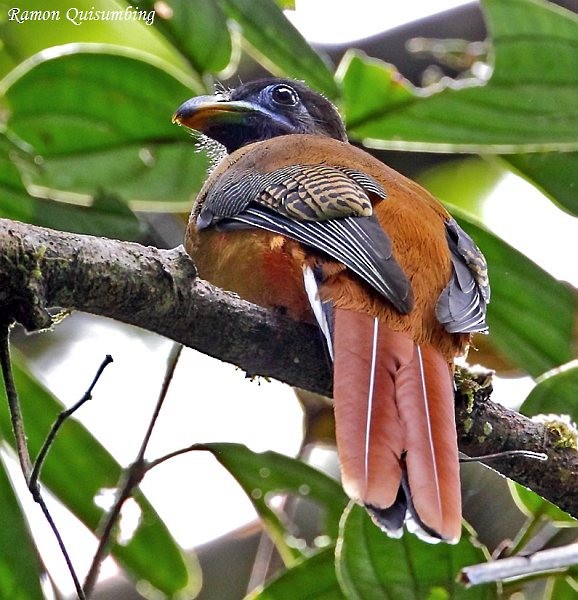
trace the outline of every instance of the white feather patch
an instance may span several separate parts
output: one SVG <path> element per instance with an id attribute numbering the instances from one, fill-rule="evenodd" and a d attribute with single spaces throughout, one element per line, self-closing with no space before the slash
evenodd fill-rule
<path id="1" fill-rule="evenodd" d="M 304 266 L 303 271 L 304 287 L 317 322 L 326 340 L 328 351 L 332 360 L 334 359 L 333 346 L 333 342 L 331 336 L 331 330 L 325 313 L 323 309 L 322 302 L 319 295 L 319 290 L 315 276 L 310 266 Z"/>
<path id="2" fill-rule="evenodd" d="M 369 471 L 369 459 L 371 436 L 371 429 L 373 410 L 374 391 L 377 359 L 377 347 L 379 331 L 379 322 L 377 318 L 374 319 L 371 366 L 369 387 L 367 403 L 367 410 L 365 440 L 365 461 L 364 466 L 365 472 L 364 476 L 365 480 L 366 490 L 368 485 Z"/>
<path id="3" fill-rule="evenodd" d="M 425 382 L 425 374 L 421 348 L 418 344 L 416 348 L 418 360 L 421 384 L 422 388 L 422 393 L 424 412 L 428 429 L 428 442 L 431 449 L 431 453 L 434 461 L 433 476 L 435 481 L 438 504 L 438 509 L 441 515 L 442 513 L 440 485 L 439 479 L 435 446 L 433 438 L 429 406 L 428 394 Z"/>

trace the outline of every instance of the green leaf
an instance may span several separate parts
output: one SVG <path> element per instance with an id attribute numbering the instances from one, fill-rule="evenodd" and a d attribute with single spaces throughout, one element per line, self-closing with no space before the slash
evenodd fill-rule
<path id="1" fill-rule="evenodd" d="M 46 158 L 30 177 L 25 176 L 33 191 L 69 203 L 85 204 L 97 190 L 104 186 L 106 190 L 128 200 L 128 204 L 135 210 L 189 212 L 192 200 L 206 178 L 210 163 L 207 155 L 195 151 L 193 140 L 186 138 L 182 141 L 176 140 L 172 143 L 126 144 L 122 148 L 83 152 Z M 180 138 L 181 131 L 175 131 Z"/>
<path id="2" fill-rule="evenodd" d="M 538 378 L 536 384 L 520 408 L 520 413 L 530 416 L 541 414 L 569 414 L 573 422 L 578 422 L 578 361 L 575 360 L 545 373 Z"/>
<path id="3" fill-rule="evenodd" d="M 343 58 L 337 72 L 337 78 L 341 81 L 342 89 L 342 103 L 348 130 L 352 135 L 356 135 L 356 124 L 374 121 L 381 118 L 385 110 L 393 112 L 415 101 L 415 90 L 400 74 L 395 67 L 379 59 L 366 56 L 363 52 L 355 50 L 349 50 Z"/>
<path id="4" fill-rule="evenodd" d="M 72 53 L 70 48 L 65 48 L 47 60 L 41 55 L 28 62 L 12 76 L 4 81 L 7 105 L 10 114 L 8 124 L 9 129 L 34 148 L 42 157 L 59 156 L 72 153 L 115 148 L 120 144 L 175 140 L 177 128 L 170 121 L 177 104 L 191 95 L 191 90 L 166 72 L 143 60 L 143 54 L 132 53 L 128 55 L 113 54 L 117 49 L 104 45 L 75 47 Z M 38 88 L 43 90 L 42 97 L 38 96 Z"/>
<path id="5" fill-rule="evenodd" d="M 225 16 L 219 4 L 214 0 L 173 0 L 163 3 L 162 8 L 157 1 L 145 0 L 140 3 L 140 7 L 149 10 L 157 10 L 155 25 L 165 36 L 187 59 L 195 70 L 200 74 L 220 71 L 226 67 L 231 57 L 232 48 L 231 39 Z"/>
<path id="6" fill-rule="evenodd" d="M 44 598 L 40 584 L 40 576 L 45 574 L 37 553 L 24 516 L 14 492 L 3 462 L 0 455 L 0 504 L 2 512 L 2 525 L 0 529 L 0 597 L 13 600 L 40 600 Z"/>
<path id="7" fill-rule="evenodd" d="M 31 197 L 24 193 L 19 199 L 0 197 L 0 217 L 21 221 L 45 227 L 76 233 L 107 237 L 124 240 L 135 241 L 142 237 L 143 229 L 135 215 L 123 201 L 113 196 L 97 195 L 92 205 L 87 207 L 77 206 Z"/>
<path id="8" fill-rule="evenodd" d="M 336 560 L 338 579 L 347 598 L 369 600 L 388 600 L 392 598 L 408 600 L 491 599 L 496 598 L 496 587 L 489 585 L 466 589 L 456 581 L 460 569 L 469 565 L 485 562 L 487 558 L 483 551 L 464 536 L 457 545 L 440 544 L 434 545 L 423 542 L 413 535 L 405 533 L 401 539 L 390 539 L 373 523 L 363 508 L 351 503 L 343 517 L 341 528 L 341 538 L 337 545 Z"/>
<path id="9" fill-rule="evenodd" d="M 243 37 L 249 44 L 258 61 L 274 74 L 305 80 L 310 86 L 334 98 L 337 94 L 337 88 L 328 65 L 311 47 L 285 16 L 273 0 L 220 0 L 226 13 L 240 25 Z"/>
<path id="10" fill-rule="evenodd" d="M 111 237 L 118 239 L 135 240 L 141 236 L 142 232 L 140 224 L 137 218 L 124 202 L 114 196 L 98 192 L 89 206 L 75 206 L 33 197 L 28 194 L 22 182 L 21 175 L 16 164 L 29 174 L 38 170 L 30 156 L 4 135 L 0 134 L 0 217 L 27 222 L 33 224 L 72 232 Z"/>
<path id="11" fill-rule="evenodd" d="M 571 290 L 505 242 L 488 231 L 472 216 L 481 213 L 484 198 L 501 176 L 501 171 L 493 163 L 477 158 L 469 158 L 444 164 L 420 175 L 420 183 L 446 203 L 463 228 L 472 236 L 487 258 L 493 298 L 488 308 L 489 340 L 500 353 L 534 376 L 539 376 L 545 371 L 569 360 L 572 356 L 572 325 L 576 308 L 576 300 Z"/>
<path id="12" fill-rule="evenodd" d="M 563 209 L 574 216 L 578 216 L 578 183 L 577 179 L 578 167 L 578 152 L 541 153 L 514 155 L 504 155 L 500 158 L 519 174 L 541 190 L 542 192 L 553 200 Z"/>
<path id="13" fill-rule="evenodd" d="M 554 600 L 573 600 L 577 597 L 578 591 L 578 580 L 574 577 L 561 575 L 549 578 L 551 584 L 548 589 L 548 594 L 547 598 Z"/>
<path id="14" fill-rule="evenodd" d="M 208 164 L 206 156 L 195 152 L 188 140 L 188 134 L 171 123 L 171 116 L 180 103 L 192 95 L 191 89 L 157 67 L 139 59 L 139 55 L 124 56 L 105 53 L 113 49 L 109 47 L 92 48 L 82 47 L 83 52 L 65 53 L 47 61 L 38 56 L 9 80 L 5 80 L 7 102 L 10 115 L 8 123 L 9 131 L 30 146 L 29 153 L 35 155 L 33 170 L 23 167 L 26 184 L 36 194 L 79 203 L 87 203 L 96 190 L 105 188 L 108 193 L 119 195 L 138 209 L 189 210 L 192 196 L 201 188 Z M 43 90 L 42 97 L 37 94 L 38 88 Z"/>
<path id="15" fill-rule="evenodd" d="M 531 375 L 537 376 L 554 367 L 570 360 L 573 354 L 572 343 L 572 331 L 576 309 L 576 299 L 571 290 L 512 247 L 485 229 L 454 207 L 449 207 L 458 222 L 472 237 L 487 258 L 492 295 L 487 316 L 490 332 L 490 341 L 501 353 Z"/>
<path id="16" fill-rule="evenodd" d="M 339 519 L 347 503 L 347 498 L 340 485 L 333 479 L 298 460 L 273 452 L 256 453 L 242 445 L 230 443 L 198 444 L 197 449 L 210 451 L 239 483 L 251 501 L 286 562 L 290 565 L 299 554 L 288 542 L 285 529 L 279 518 L 268 504 L 272 496 L 277 493 L 289 492 L 317 503 L 325 510 L 326 532 L 332 539 L 336 539 Z"/>
<path id="17" fill-rule="evenodd" d="M 339 69 L 349 130 L 352 136 L 376 147 L 399 149 L 501 153 L 578 149 L 578 71 L 576 67 L 576 46 L 578 42 L 578 16 L 542 0 L 484 0 L 482 3 L 493 44 L 495 62 L 490 80 L 470 79 L 452 83 L 450 87 L 423 90 L 414 88 L 388 65 L 369 59 L 358 53 L 348 53 Z M 371 107 L 369 111 L 359 108 L 359 101 Z M 377 79 L 383 81 L 378 88 L 373 87 Z"/>
<path id="18" fill-rule="evenodd" d="M 420 173 L 417 181 L 443 202 L 455 207 L 482 220 L 485 200 L 504 176 L 505 171 L 494 163 L 478 157 L 468 157 L 444 162 Z"/>
<path id="19" fill-rule="evenodd" d="M 308 600 L 312 598 L 316 600 L 346 600 L 339 586 L 335 571 L 335 547 L 332 545 L 301 561 L 293 567 L 285 571 L 262 589 L 248 595 L 246 600 Z"/>
<path id="20" fill-rule="evenodd" d="M 29 197 L 23 184 L 20 173 L 15 162 L 15 158 L 21 154 L 21 150 L 15 142 L 11 140 L 4 134 L 0 133 L 0 214 L 9 218 L 20 220 L 27 220 L 23 216 L 29 214 L 29 210 L 27 204 L 29 201 Z"/>
<path id="21" fill-rule="evenodd" d="M 104 490 L 116 488 L 121 474 L 121 468 L 104 447 L 75 419 L 67 419 L 50 450 L 42 471 L 41 482 L 92 531 L 95 532 L 104 513 L 93 501 Z M 185 561 L 183 554 L 156 512 L 138 489 L 133 497 L 141 514 L 140 522 L 134 534 L 127 543 L 121 543 L 113 540 L 112 554 L 134 579 L 146 581 L 169 596 L 186 587 L 193 588 L 199 585 Z M 15 358 L 13 364 L 15 382 L 19 393 L 30 452 L 32 457 L 36 456 L 51 426 L 63 408 L 57 400 L 27 372 L 19 359 Z M 0 394 L 0 433 L 13 444 L 13 438 L 4 390 Z"/>
<path id="22" fill-rule="evenodd" d="M 519 508 L 525 515 L 530 516 L 536 519 L 544 516 L 549 518 L 557 527 L 578 527 L 578 521 L 570 515 L 562 510 L 558 507 L 529 489 L 522 486 L 512 480 L 508 480 L 508 484 L 514 500 Z"/>
<path id="23" fill-rule="evenodd" d="M 32 0 L 20 0 L 14 3 L 3 2 L 0 23 L 0 38 L 2 42 L 0 49 L 0 78 L 12 69 L 35 54 L 51 47 L 75 43 L 107 43 L 143 52 L 171 68 L 175 68 L 184 75 L 192 75 L 186 63 L 176 50 L 157 32 L 158 15 L 154 15 L 153 23 L 149 25 L 144 18 L 133 19 L 135 3 L 113 0 L 78 0 L 71 4 L 66 0 L 51 0 L 48 4 Z M 115 16 L 110 11 L 120 17 L 115 19 L 86 19 L 81 21 L 73 18 L 77 11 L 80 19 L 90 16 L 90 11 L 104 11 L 110 16 Z M 41 20 L 25 17 L 31 11 L 42 11 L 46 19 Z M 12 8 L 19 10 L 18 14 L 8 13 Z M 149 12 L 142 17 L 151 16 Z M 136 10 L 142 10 L 140 6 Z M 74 20 L 81 24 L 75 24 Z"/>

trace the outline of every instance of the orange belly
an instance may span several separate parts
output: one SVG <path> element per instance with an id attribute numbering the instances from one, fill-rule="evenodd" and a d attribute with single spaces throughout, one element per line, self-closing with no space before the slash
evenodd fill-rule
<path id="1" fill-rule="evenodd" d="M 197 266 L 199 276 L 226 290 L 234 292 L 244 299 L 264 307 L 280 310 L 297 320 L 310 322 L 314 320 L 303 285 L 303 265 L 305 261 L 305 253 L 299 244 L 282 236 L 259 230 L 242 230 L 223 233 L 212 230 L 205 230 L 186 237 L 186 249 Z"/>

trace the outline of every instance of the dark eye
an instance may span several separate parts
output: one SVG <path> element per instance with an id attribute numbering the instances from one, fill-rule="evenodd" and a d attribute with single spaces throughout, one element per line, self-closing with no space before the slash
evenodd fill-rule
<path id="1" fill-rule="evenodd" d="M 271 97 L 274 102 L 281 105 L 288 106 L 293 106 L 297 105 L 299 101 L 299 97 L 295 91 L 290 87 L 286 85 L 279 85 L 272 88 L 271 93 Z"/>

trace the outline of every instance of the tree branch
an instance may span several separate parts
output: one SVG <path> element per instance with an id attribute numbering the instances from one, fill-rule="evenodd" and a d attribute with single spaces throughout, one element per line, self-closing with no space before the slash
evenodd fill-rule
<path id="1" fill-rule="evenodd" d="M 262 375 L 322 394 L 331 395 L 331 373 L 317 329 L 248 303 L 195 277 L 195 267 L 182 249 L 161 250 L 136 244 L 67 233 L 0 219 L 0 320 L 15 319 L 31 331 L 51 327 L 52 321 L 48 308 L 73 309 L 104 316 L 158 333 L 216 358 L 240 366 L 249 376 Z M 513 457 L 490 463 L 493 468 L 532 489 L 578 518 L 578 454 L 575 449 L 562 447 L 558 436 L 543 426 L 490 401 L 491 389 L 480 376 L 480 381 L 459 380 L 456 398 L 456 413 L 460 449 L 467 455 L 483 455 L 506 450 L 521 449 L 547 453 L 548 461 L 542 461 Z"/>
<path id="2" fill-rule="evenodd" d="M 253 305 L 196 278 L 195 267 L 182 248 L 166 250 L 113 240 L 60 232 L 0 218 L 0 316 L 8 315 L 31 331 L 47 328 L 53 324 L 47 308 L 73 309 L 107 317 L 155 332 L 214 357 L 238 365 L 250 376 L 262 375 L 327 394 L 331 381 L 328 365 L 324 361 L 324 351 L 315 327 L 296 323 L 283 316 Z"/>
<path id="3" fill-rule="evenodd" d="M 576 564 L 578 560 L 578 544 L 570 544 L 565 546 L 547 549 L 527 556 L 516 556 L 488 562 L 463 568 L 460 574 L 460 582 L 467 586 L 478 585 L 491 582 L 502 581 L 516 577 L 521 577 L 527 575 L 534 575 L 538 572 L 561 570 Z"/>
<path id="4" fill-rule="evenodd" d="M 544 453 L 549 457 L 545 461 L 522 457 L 509 457 L 489 463 L 493 469 L 531 489 L 578 519 L 578 453 L 575 448 L 567 446 L 555 428 L 549 428 L 501 405 L 490 401 L 492 387 L 485 382 L 488 374 L 480 374 L 477 382 L 472 380 L 460 381 L 457 376 L 456 409 L 459 450 L 470 457 L 521 449 Z"/>

